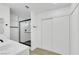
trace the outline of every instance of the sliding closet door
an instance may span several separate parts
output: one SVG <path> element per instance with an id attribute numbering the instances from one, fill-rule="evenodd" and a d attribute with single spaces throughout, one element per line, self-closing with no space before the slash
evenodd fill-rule
<path id="1" fill-rule="evenodd" d="M 41 33 L 42 37 L 42 42 L 41 40 L 42 44 L 42 48 L 48 50 L 57 52 L 61 54 L 69 54 L 69 16 L 63 16 L 65 17 L 60 17 L 52 19 L 42 21 L 42 35 Z"/>
<path id="2" fill-rule="evenodd" d="M 51 30 L 52 32 L 52 26 L 51 28 L 52 23 L 52 19 L 50 20 L 46 20 L 42 21 L 42 47 L 43 49 L 50 50 L 52 48 L 51 46 L 52 42 L 51 44 L 52 39 L 52 35 L 53 37 Z"/>
<path id="3" fill-rule="evenodd" d="M 69 16 L 63 16 L 65 17 L 54 18 L 53 25 L 52 24 L 53 30 L 53 38 L 52 42 L 53 44 L 52 49 L 62 54 L 69 54 Z"/>

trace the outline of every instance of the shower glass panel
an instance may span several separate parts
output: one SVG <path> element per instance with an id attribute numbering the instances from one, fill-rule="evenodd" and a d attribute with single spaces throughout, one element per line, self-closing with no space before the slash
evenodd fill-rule
<path id="1" fill-rule="evenodd" d="M 26 21 L 20 21 L 19 26 L 20 24 L 20 33 L 19 40 L 20 38 L 19 42 L 25 44 L 27 44 L 28 41 L 31 41 L 31 24 L 30 26 L 31 22 L 29 19 L 29 21 L 25 20 Z"/>

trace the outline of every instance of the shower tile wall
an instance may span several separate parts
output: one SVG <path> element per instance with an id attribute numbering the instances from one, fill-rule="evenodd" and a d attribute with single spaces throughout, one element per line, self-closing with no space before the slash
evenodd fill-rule
<path id="1" fill-rule="evenodd" d="M 31 33 L 26 33 L 26 38 L 29 40 L 31 40 Z"/>
<path id="2" fill-rule="evenodd" d="M 19 41 L 19 23 L 18 16 L 11 14 L 11 19 L 10 23 L 11 21 L 10 26 L 10 32 L 11 38 L 10 36 L 11 40 L 12 40 L 20 42 Z"/>
<path id="3" fill-rule="evenodd" d="M 19 42 L 19 21 L 22 21 L 23 18 L 21 18 L 11 13 L 11 15 L 10 20 L 11 18 L 10 25 L 10 35 L 11 35 L 10 39 L 15 41 Z M 26 33 L 26 36 L 25 36 L 27 40 L 31 39 L 30 35 L 31 37 L 31 33 Z"/>

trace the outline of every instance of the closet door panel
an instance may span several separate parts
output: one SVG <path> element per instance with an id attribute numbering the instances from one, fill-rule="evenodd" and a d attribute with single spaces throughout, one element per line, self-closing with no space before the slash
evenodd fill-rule
<path id="1" fill-rule="evenodd" d="M 52 21 L 48 20 L 44 21 L 42 21 L 42 42 L 41 40 L 42 44 L 42 48 L 48 50 L 52 49 L 51 48 L 51 44 L 52 36 L 52 32 L 50 31 L 52 31 L 51 27 Z"/>
<path id="2" fill-rule="evenodd" d="M 53 25 L 52 24 L 53 30 L 52 34 L 53 32 L 53 38 L 52 42 L 53 44 L 52 49 L 62 54 L 69 54 L 69 16 L 63 16 L 65 17 L 54 18 Z"/>
<path id="3" fill-rule="evenodd" d="M 54 51 L 61 54 L 69 54 L 69 49 L 70 47 L 69 42 L 70 44 L 69 39 L 69 16 L 63 16 L 65 17 L 60 17 L 49 20 L 46 20 L 42 21 L 42 35 L 41 33 L 42 37 L 42 41 L 41 39 L 42 44 L 42 48 L 47 50 Z"/>

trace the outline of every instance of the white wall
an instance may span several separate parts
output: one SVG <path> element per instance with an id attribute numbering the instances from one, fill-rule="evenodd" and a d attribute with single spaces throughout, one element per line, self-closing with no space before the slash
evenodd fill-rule
<path id="1" fill-rule="evenodd" d="M 11 22 L 10 20 L 10 26 L 15 26 L 19 27 L 19 17 L 16 15 L 12 13 L 10 13 L 11 17 L 10 15 Z"/>
<path id="2" fill-rule="evenodd" d="M 3 18 L 4 20 L 4 34 L 7 38 L 10 38 L 10 8 L 0 4 L 0 18 Z M 8 26 L 5 25 L 6 24 L 8 24 Z"/>
<path id="3" fill-rule="evenodd" d="M 70 13 L 69 14 L 70 8 L 71 7 L 67 7 L 65 8 L 58 9 L 56 10 L 52 10 L 42 13 L 40 13 L 38 14 L 33 11 L 32 10 L 31 17 L 32 20 L 31 25 L 32 26 L 31 29 L 32 27 L 31 31 L 32 31 L 31 35 L 32 45 L 32 49 L 36 49 L 34 48 L 39 47 L 40 49 L 41 45 L 41 40 L 42 42 L 41 37 L 41 28 L 42 24 L 41 26 L 42 20 L 42 19 L 54 17 L 59 17 L 65 15 L 69 15 Z M 37 28 L 33 28 L 34 25 L 38 27 Z"/>
<path id="4" fill-rule="evenodd" d="M 72 15 L 70 15 L 70 37 L 71 43 L 70 41 L 71 45 L 71 54 L 79 54 L 79 4 L 76 9 L 74 11 Z"/>
<path id="5" fill-rule="evenodd" d="M 10 35 L 11 35 L 10 39 L 15 41 L 19 42 L 19 18 L 18 20 L 19 17 L 12 13 L 11 12 L 10 20 L 11 18 L 10 23 Z M 16 28 L 15 29 L 15 27 L 16 27 Z"/>
<path id="6" fill-rule="evenodd" d="M 78 51 L 79 53 L 79 45 L 78 47 L 79 43 L 77 42 L 79 42 L 78 38 L 79 38 L 78 34 L 79 35 L 78 31 L 79 33 L 78 28 L 78 21 L 79 23 L 78 19 L 79 15 L 78 17 L 79 10 L 78 12 L 79 8 L 78 7 L 77 12 L 74 12 L 76 13 L 74 16 L 74 14 L 71 16 L 69 15 L 73 14 L 72 13 L 75 9 L 78 4 L 72 4 L 72 5 L 68 7 L 55 10 L 51 10 L 46 12 L 40 13 L 38 14 L 33 11 L 32 12 L 32 17 L 31 15 L 32 21 L 32 25 L 31 23 L 32 27 L 32 30 L 31 28 L 32 33 L 31 34 L 32 46 L 32 50 L 39 47 L 40 48 L 42 46 L 41 43 L 42 42 L 41 37 L 41 28 L 42 24 L 41 26 L 42 21 L 41 23 L 42 19 L 54 17 L 57 18 L 58 17 L 67 15 L 70 16 L 70 33 L 69 36 L 70 34 L 69 40 L 70 40 L 69 44 L 70 44 L 69 48 L 70 46 L 70 53 L 73 54 L 79 54 Z M 33 28 L 34 25 L 38 26 L 36 27 L 38 28 Z M 76 17 L 76 15 L 77 15 L 77 16 Z M 61 41 L 61 43 L 62 43 L 62 42 Z"/>
<path id="7" fill-rule="evenodd" d="M 36 48 L 38 44 L 39 45 L 40 44 L 35 42 L 38 42 L 39 38 L 38 40 L 38 33 L 37 29 L 39 27 L 37 25 L 38 21 L 37 17 L 36 19 L 37 16 L 38 15 L 33 12 L 31 12 L 31 46 L 32 44 L 31 48 L 32 50 Z M 37 27 L 36 29 L 35 27 L 34 29 L 33 26 L 37 26 Z"/>

